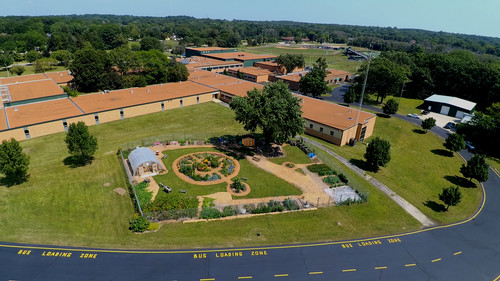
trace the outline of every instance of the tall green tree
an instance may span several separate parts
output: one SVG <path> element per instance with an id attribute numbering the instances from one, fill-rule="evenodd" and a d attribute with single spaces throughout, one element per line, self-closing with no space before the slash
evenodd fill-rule
<path id="1" fill-rule="evenodd" d="M 8 70 L 12 73 L 14 73 L 18 75 L 18 76 L 22 75 L 25 71 L 25 68 L 23 66 L 19 65 L 16 65 L 12 67 Z"/>
<path id="2" fill-rule="evenodd" d="M 364 157 L 369 169 L 376 172 L 380 169 L 380 166 L 385 167 L 389 163 L 391 159 L 390 150 L 391 145 L 390 145 L 389 141 L 382 139 L 376 136 L 368 145 L 365 152 Z"/>
<path id="3" fill-rule="evenodd" d="M 424 130 L 426 133 L 429 129 L 430 131 L 436 124 L 436 120 L 434 118 L 430 117 L 423 120 L 421 126 Z"/>
<path id="4" fill-rule="evenodd" d="M 464 138 L 462 135 L 454 133 L 454 134 L 449 135 L 446 139 L 444 143 L 444 147 L 450 151 L 451 153 L 460 151 L 464 149 L 466 147 Z"/>
<path id="5" fill-rule="evenodd" d="M 9 140 L 3 140 L 0 146 L 0 172 L 4 174 L 8 182 L 12 184 L 19 184 L 29 179 L 28 171 L 30 160 L 29 156 L 24 153 L 22 148 L 18 141 L 13 138 Z"/>
<path id="6" fill-rule="evenodd" d="M 28 62 L 32 63 L 36 61 L 37 60 L 42 58 L 42 56 L 39 52 L 32 50 L 28 52 L 25 57 Z"/>
<path id="7" fill-rule="evenodd" d="M 50 57 L 58 61 L 60 65 L 67 66 L 72 59 L 73 56 L 72 53 L 67 50 L 58 50 L 51 53 Z"/>
<path id="8" fill-rule="evenodd" d="M 255 132 L 258 128 L 262 129 L 264 138 L 267 144 L 273 143 L 283 143 L 296 135 L 304 132 L 304 123 L 299 98 L 293 96 L 284 82 L 280 81 L 266 85 L 262 91 L 256 89 L 249 91 L 247 97 L 234 97 L 229 107 L 235 112 L 235 119 L 244 125 L 245 130 Z"/>
<path id="9" fill-rule="evenodd" d="M 399 108 L 399 103 L 394 99 L 389 99 L 384 105 L 382 109 L 385 114 L 390 115 L 395 114 Z"/>
<path id="10" fill-rule="evenodd" d="M 167 68 L 167 82 L 174 82 L 185 81 L 187 80 L 189 76 L 189 72 L 186 66 L 183 64 L 172 59 Z"/>
<path id="11" fill-rule="evenodd" d="M 164 48 L 161 42 L 161 41 L 156 38 L 152 37 L 146 37 L 142 39 L 141 38 L 140 43 L 141 51 L 147 51 L 155 49 L 160 51 L 163 52 L 164 50 Z"/>
<path id="12" fill-rule="evenodd" d="M 291 54 L 285 53 L 287 54 L 282 54 L 277 57 L 275 61 L 280 67 L 284 67 L 287 73 L 294 72 L 292 71 L 296 68 L 304 68 L 305 64 L 305 59 L 303 54 Z"/>
<path id="13" fill-rule="evenodd" d="M 471 159 L 467 161 L 467 164 L 462 164 L 460 171 L 464 177 L 469 179 L 471 182 L 473 178 L 479 181 L 479 182 L 483 182 L 487 181 L 489 177 L 488 172 L 489 166 L 486 162 L 484 155 L 477 154 L 479 155 L 474 155 Z"/>
<path id="14" fill-rule="evenodd" d="M 102 88 L 104 82 L 104 74 L 112 71 L 110 60 L 108 56 L 104 51 L 96 50 L 92 46 L 88 45 L 75 53 L 74 58 L 69 68 L 75 78 L 73 80 L 78 91 L 83 92 L 94 92 L 100 90 L 106 90 Z"/>
<path id="15" fill-rule="evenodd" d="M 462 198 L 462 194 L 458 186 L 453 187 L 453 186 L 447 188 L 443 188 L 442 193 L 439 194 L 439 199 L 445 203 L 447 205 L 446 210 L 448 210 L 450 206 L 455 206 L 459 204 L 461 202 Z"/>
<path id="16" fill-rule="evenodd" d="M 112 65 L 117 68 L 119 73 L 123 76 L 127 75 L 129 71 L 134 69 L 138 67 L 138 63 L 137 58 L 135 54 L 128 46 L 124 45 L 114 49 L 109 52 L 109 57 Z"/>
<path id="17" fill-rule="evenodd" d="M 0 53 L 0 67 L 6 67 L 12 64 L 14 61 L 13 57 L 11 55 L 4 53 Z"/>
<path id="18" fill-rule="evenodd" d="M 330 88 L 325 80 L 328 72 L 327 69 L 326 58 L 319 57 L 313 66 L 312 70 L 300 79 L 299 84 L 299 89 L 303 94 L 310 95 L 314 97 L 318 97 L 332 90 Z"/>
<path id="19" fill-rule="evenodd" d="M 97 151 L 98 147 L 97 140 L 95 136 L 91 135 L 86 124 L 80 120 L 78 123 L 71 123 L 69 126 L 65 141 L 67 145 L 69 153 L 74 156 L 77 163 L 83 165 L 91 161 L 95 152 Z"/>

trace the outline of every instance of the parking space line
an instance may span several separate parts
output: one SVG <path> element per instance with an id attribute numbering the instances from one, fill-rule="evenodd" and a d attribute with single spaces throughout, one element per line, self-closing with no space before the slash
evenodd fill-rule
<path id="1" fill-rule="evenodd" d="M 242 277 L 238 277 L 238 279 L 251 279 L 254 277 L 250 276 L 240 276 Z"/>
<path id="2" fill-rule="evenodd" d="M 310 275 L 323 274 L 323 272 L 309 272 L 309 276 Z"/>
<path id="3" fill-rule="evenodd" d="M 274 275 L 274 277 L 286 277 L 289 275 L 287 274 L 278 274 Z"/>
<path id="4" fill-rule="evenodd" d="M 405 267 L 412 267 L 417 265 L 414 263 L 412 264 L 405 264 Z"/>
<path id="5" fill-rule="evenodd" d="M 355 269 L 346 269 L 342 270 L 342 272 L 354 272 L 357 270 Z"/>
<path id="6" fill-rule="evenodd" d="M 432 260 L 433 264 L 435 262 L 441 261 L 443 259 L 440 258 Z"/>
<path id="7" fill-rule="evenodd" d="M 383 269 L 387 269 L 387 267 L 386 266 L 382 266 L 380 267 L 375 267 L 376 270 Z"/>
<path id="8" fill-rule="evenodd" d="M 461 251 L 457 252 L 454 253 L 455 256 L 461 254 L 463 252 Z"/>

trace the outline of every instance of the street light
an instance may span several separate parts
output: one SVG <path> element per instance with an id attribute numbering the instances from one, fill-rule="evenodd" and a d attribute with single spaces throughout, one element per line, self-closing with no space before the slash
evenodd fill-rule
<path id="1" fill-rule="evenodd" d="M 359 119 L 362 106 L 363 99 L 367 81 L 369 70 L 371 60 L 371 56 L 372 54 L 370 50 L 369 56 L 367 62 L 367 66 L 366 73 L 365 75 L 361 93 L 359 108 L 356 121 L 356 126 L 360 125 L 359 124 Z"/>

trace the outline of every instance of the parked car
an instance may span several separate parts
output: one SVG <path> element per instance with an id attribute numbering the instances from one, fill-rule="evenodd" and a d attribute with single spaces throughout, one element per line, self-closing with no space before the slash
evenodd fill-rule
<path id="1" fill-rule="evenodd" d="M 452 122 L 448 122 L 444 127 L 446 129 L 452 129 L 456 127 L 456 124 Z"/>
<path id="2" fill-rule="evenodd" d="M 413 118 L 420 119 L 420 118 L 417 114 L 413 113 L 409 114 L 406 116 Z"/>
<path id="3" fill-rule="evenodd" d="M 470 142 L 468 141 L 464 142 L 466 143 L 466 148 L 471 151 L 475 150 L 475 146 Z"/>
<path id="4" fill-rule="evenodd" d="M 426 115 L 430 113 L 431 112 L 427 110 L 423 110 L 421 113 L 422 115 Z"/>

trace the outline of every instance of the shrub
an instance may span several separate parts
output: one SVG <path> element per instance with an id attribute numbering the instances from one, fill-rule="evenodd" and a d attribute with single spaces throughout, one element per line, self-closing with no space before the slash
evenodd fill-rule
<path id="1" fill-rule="evenodd" d="M 143 232 L 148 229 L 150 223 L 145 217 L 141 216 L 139 216 L 139 217 L 131 219 L 130 224 L 130 230 L 134 231 L 135 232 Z"/>
<path id="2" fill-rule="evenodd" d="M 241 178 L 235 178 L 233 181 L 232 185 L 231 183 L 231 188 L 234 188 L 236 191 L 238 193 L 245 190 L 245 186 L 242 181 Z"/>
<path id="3" fill-rule="evenodd" d="M 147 229 L 148 231 L 152 231 L 160 229 L 159 228 L 159 223 L 155 222 L 154 223 L 150 223 Z"/>
<path id="4" fill-rule="evenodd" d="M 272 200 L 268 203 L 269 209 L 270 207 L 270 212 L 280 212 L 284 211 L 284 206 L 280 204 L 282 203 L 280 201 L 276 201 Z"/>
<path id="5" fill-rule="evenodd" d="M 298 210 L 299 208 L 299 206 L 295 200 L 288 198 L 284 200 L 283 203 L 284 208 L 288 210 Z"/>
<path id="6" fill-rule="evenodd" d="M 169 194 L 168 196 L 164 196 L 156 198 L 156 200 L 147 205 L 143 208 L 145 212 L 155 212 L 167 210 L 193 209 L 197 209 L 199 203 L 197 197 L 190 197 L 182 196 L 178 194 Z"/>
<path id="7" fill-rule="evenodd" d="M 233 216 L 238 214 L 238 210 L 237 209 L 233 209 L 231 206 L 228 206 L 224 207 L 222 214 L 222 217 Z"/>
<path id="8" fill-rule="evenodd" d="M 179 144 L 182 146 L 186 145 L 186 140 L 181 140 L 180 139 Z"/>
<path id="9" fill-rule="evenodd" d="M 147 183 L 144 181 L 134 186 L 134 188 L 135 190 L 141 207 L 145 206 L 149 204 L 152 198 L 152 193 L 145 189 L 148 187 L 148 183 Z"/>
<path id="10" fill-rule="evenodd" d="M 289 168 L 294 168 L 295 166 L 295 164 L 291 163 L 287 163 L 285 166 Z"/>
<path id="11" fill-rule="evenodd" d="M 207 208 L 203 208 L 200 214 L 200 218 L 205 219 L 213 219 L 220 218 L 222 217 L 222 213 L 218 210 L 214 208 L 206 207 Z"/>
<path id="12" fill-rule="evenodd" d="M 205 197 L 202 204 L 202 207 L 212 207 L 216 205 L 213 203 L 215 199 L 207 197 Z"/>
<path id="13" fill-rule="evenodd" d="M 329 176 L 325 178 L 324 177 L 323 182 L 324 182 L 330 185 L 334 185 L 340 182 L 340 181 L 339 177 L 335 176 Z"/>
<path id="14" fill-rule="evenodd" d="M 348 183 L 349 180 L 348 179 L 344 174 L 340 173 L 338 176 L 340 180 L 341 181 L 345 183 Z"/>
<path id="15" fill-rule="evenodd" d="M 316 165 L 311 165 L 307 166 L 307 169 L 312 172 L 315 173 L 316 173 L 320 176 L 329 175 L 335 174 L 335 171 L 333 171 L 325 164 L 314 164 Z"/>
<path id="16" fill-rule="evenodd" d="M 251 212 L 253 214 L 268 213 L 272 210 L 271 209 L 267 204 L 261 203 L 257 206 L 258 207 L 253 208 Z"/>

